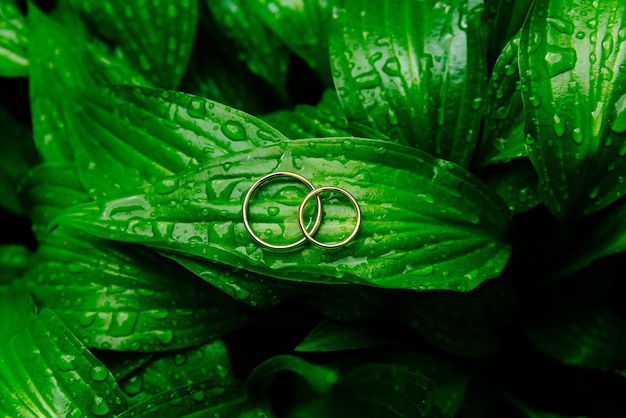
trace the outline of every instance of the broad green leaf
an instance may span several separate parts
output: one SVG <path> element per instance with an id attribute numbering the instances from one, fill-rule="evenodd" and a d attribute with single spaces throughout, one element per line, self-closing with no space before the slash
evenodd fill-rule
<path id="1" fill-rule="evenodd" d="M 225 345 L 222 340 L 216 340 L 197 347 L 169 352 L 156 356 L 149 362 L 123 379 L 119 383 L 121 389 L 125 392 L 129 403 L 134 404 L 144 401 L 164 391 L 210 379 L 223 379 L 231 377 L 232 372 Z"/>
<path id="2" fill-rule="evenodd" d="M 543 203 L 538 192 L 538 178 L 533 166 L 527 158 L 520 158 L 507 163 L 501 163 L 487 167 L 478 175 L 492 190 L 497 192 L 506 202 L 510 210 L 515 213 L 522 213 L 534 208 Z"/>
<path id="3" fill-rule="evenodd" d="M 209 287 L 194 275 L 145 249 L 101 240 L 76 229 L 61 227 L 49 232 L 40 226 L 35 225 L 39 243 L 26 278 L 29 287 L 39 303 L 54 310 L 87 346 L 106 349 L 150 351 L 169 350 L 193 345 L 209 340 L 235 328 L 242 323 L 242 315 L 237 312 L 231 301 Z M 24 188 L 34 221 L 46 225 L 59 211 L 73 202 L 89 200 L 71 169 L 44 165 L 33 171 Z"/>
<path id="4" fill-rule="evenodd" d="M 295 349 L 295 351 L 304 352 L 326 352 L 369 348 L 386 344 L 389 340 L 380 329 L 373 328 L 364 323 L 343 323 L 332 320 L 326 319 L 313 329 Z"/>
<path id="5" fill-rule="evenodd" d="M 282 134 L 265 123 L 245 113 L 224 105 L 199 97 L 172 91 L 119 86 L 104 90 L 101 94 L 85 95 L 82 99 L 83 109 L 76 123 L 76 134 L 72 138 L 78 172 L 82 183 L 92 196 L 99 198 L 107 197 L 122 190 L 132 190 L 201 163 L 223 155 L 285 140 Z"/>
<path id="6" fill-rule="evenodd" d="M 345 283 L 350 282 L 397 288 L 470 290 L 484 280 L 497 276 L 508 259 L 509 248 L 502 240 L 508 226 L 509 214 L 502 201 L 462 168 L 419 151 L 381 141 L 361 139 L 329 138 L 313 140 L 293 140 L 217 158 L 177 175 L 160 180 L 150 186 L 107 201 L 99 201 L 70 209 L 56 221 L 68 224 L 105 238 L 140 243 L 156 248 L 191 255 L 286 280 Z M 255 180 L 272 171 L 295 171 L 309 179 L 315 185 L 333 184 L 343 188 L 354 196 L 362 211 L 363 221 L 357 238 L 349 245 L 331 252 L 307 244 L 293 252 L 277 252 L 259 247 L 244 227 L 241 213 L 243 196 Z M 303 190 L 291 181 L 268 185 L 250 207 L 252 230 L 264 231 L 279 243 L 293 241 L 300 233 L 294 209 L 303 199 Z M 325 221 L 316 236 L 323 241 L 336 242 L 354 228 L 353 210 L 342 204 L 326 204 Z"/>
<path id="7" fill-rule="evenodd" d="M 483 5 L 478 0 L 415 1 L 411 0 L 374 2 L 342 0 L 338 2 L 330 45 L 334 81 L 348 120 L 369 125 L 390 137 L 393 141 L 419 148 L 435 156 L 466 166 L 470 163 L 478 136 L 482 117 L 481 106 L 486 86 L 486 63 L 480 35 L 480 18 Z"/>
<path id="8" fill-rule="evenodd" d="M 495 353 L 500 346 L 500 341 L 496 331 L 497 327 L 510 320 L 516 313 L 519 303 L 518 296 L 510 283 L 502 277 L 496 280 L 487 282 L 470 292 L 464 293 L 436 291 L 410 295 L 399 294 L 390 303 L 394 308 L 391 313 L 397 320 L 406 324 L 412 328 L 425 340 L 449 353 L 466 358 L 483 358 Z"/>
<path id="9" fill-rule="evenodd" d="M 573 243 L 570 253 L 558 266 L 558 275 L 562 277 L 572 274 L 588 266 L 593 262 L 609 255 L 621 253 L 626 250 L 626 199 L 623 198 L 604 210 L 589 218 L 586 222 L 580 223 L 579 227 L 571 232 L 571 243 Z"/>
<path id="10" fill-rule="evenodd" d="M 43 161 L 67 163 L 73 161 L 72 151 L 68 142 L 68 132 L 71 128 L 72 117 L 77 105 L 75 98 L 76 92 L 95 87 L 85 63 L 86 51 L 86 30 L 76 16 L 67 16 L 68 20 L 62 24 L 45 15 L 29 2 L 28 24 L 30 28 L 29 53 L 31 60 L 29 66 L 29 91 L 31 103 L 34 141 Z"/>
<path id="11" fill-rule="evenodd" d="M 31 251 L 23 245 L 17 244 L 0 244 L 0 286 L 9 283 L 14 280 L 20 278 L 28 268 Z"/>
<path id="12" fill-rule="evenodd" d="M 477 155 L 478 165 L 482 167 L 493 163 L 504 162 L 527 155 L 524 140 L 524 112 L 521 91 L 520 76 L 518 66 L 518 56 L 520 37 L 519 32 L 505 47 L 495 64 L 487 89 L 485 119 L 480 148 Z"/>
<path id="13" fill-rule="evenodd" d="M 177 87 L 184 73 L 191 53 L 198 17 L 198 2 L 193 0 L 174 2 L 161 0 L 147 2 L 143 0 L 69 0 L 72 5 L 81 12 L 87 22 L 91 24 L 103 38 L 119 46 L 122 52 L 154 85 L 165 88 L 173 88 Z"/>
<path id="14" fill-rule="evenodd" d="M 329 35 L 332 19 L 334 0 L 304 0 L 296 2 L 283 1 L 269 2 L 262 0 L 241 0 L 265 25 L 276 34 L 278 38 L 313 69 L 328 86 L 332 83 L 328 51 Z"/>
<path id="15" fill-rule="evenodd" d="M 207 341 L 234 329 L 243 323 L 244 318 L 235 308 L 231 300 L 208 286 L 199 278 L 164 259 L 143 249 L 100 240 L 76 230 L 61 227 L 50 233 L 37 249 L 26 277 L 29 289 L 40 304 L 53 310 L 87 346 L 101 349 L 135 351 L 161 351 L 186 347 Z"/>
<path id="16" fill-rule="evenodd" d="M 161 393 L 127 409 L 115 418 L 138 418 L 159 416 L 160 417 L 207 417 L 221 416 L 228 417 L 232 416 L 245 418 L 245 415 L 235 414 L 241 411 L 248 399 L 247 391 L 243 382 L 230 379 L 212 379 L 201 382 L 175 388 Z"/>
<path id="17" fill-rule="evenodd" d="M 255 13 L 251 0 L 205 0 L 206 5 L 211 12 L 213 20 L 225 36 L 232 41 L 236 49 L 236 57 L 248 66 L 250 71 L 266 80 L 269 84 L 273 85 L 280 91 L 284 91 L 286 83 L 287 69 L 289 58 L 289 51 L 276 35 L 265 26 L 259 15 Z"/>
<path id="18" fill-rule="evenodd" d="M 38 313 L 28 295 L 15 289 L 0 288 L 0 333 L 3 337 L 0 343 L 0 414 L 8 417 L 55 416 L 97 416 L 112 417 L 123 411 L 126 407 L 122 394 L 109 371 L 81 344 L 51 310 L 43 309 Z"/>
<path id="19" fill-rule="evenodd" d="M 626 322 L 609 307 L 600 302 L 561 297 L 542 306 L 538 306 L 535 313 L 526 317 L 524 323 L 524 333 L 535 346 L 549 356 L 565 364 L 584 368 L 611 372 L 626 364 Z"/>
<path id="20" fill-rule="evenodd" d="M 486 49 L 488 62 L 491 68 L 507 45 L 521 28 L 523 24 L 533 0 L 487 0 L 482 17 L 481 27 L 484 40 L 486 44 Z"/>
<path id="21" fill-rule="evenodd" d="M 528 153 L 539 175 L 541 183 L 540 189 L 547 207 L 560 219 L 571 219 L 593 213 L 615 201 L 626 192 L 622 174 L 626 168 L 625 118 L 624 105 L 626 101 L 626 56 L 622 53 L 626 40 L 625 3 L 615 0 L 575 5 L 567 0 L 536 1 L 523 27 L 520 49 L 520 68 L 526 123 L 526 142 Z"/>
<path id="22" fill-rule="evenodd" d="M 28 43 L 28 30 L 25 19 L 17 6 L 17 0 L 3 0 L 0 4 L 0 77 L 7 77 L 26 76 L 28 73 L 28 67 L 29 61 L 27 53 Z"/>
<path id="23" fill-rule="evenodd" d="M 261 114 L 272 110 L 283 102 L 276 90 L 261 79 L 250 72 L 245 65 L 228 54 L 224 47 L 218 47 L 226 42 L 217 35 L 214 27 L 201 20 L 198 26 L 195 42 L 190 61 L 184 77 L 179 87 L 180 91 L 207 98 L 220 103 L 254 114 Z M 207 51 L 207 45 L 212 45 L 211 49 Z"/>
<path id="24" fill-rule="evenodd" d="M 22 178 L 30 168 L 37 164 L 38 158 L 32 139 L 32 132 L 7 109 L 0 107 L 0 125 L 2 128 L 2 133 L 0 136 L 0 197 L 0 207 L 9 211 L 17 215 L 26 215 L 18 194 L 18 185 Z"/>

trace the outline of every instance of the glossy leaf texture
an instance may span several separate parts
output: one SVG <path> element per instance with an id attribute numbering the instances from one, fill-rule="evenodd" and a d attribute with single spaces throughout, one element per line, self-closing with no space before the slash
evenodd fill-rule
<path id="1" fill-rule="evenodd" d="M 243 112 L 207 99 L 178 92 L 161 90 L 119 86 L 108 89 L 99 94 L 87 94 L 82 97 L 83 110 L 76 122 L 76 134 L 71 138 L 81 182 L 94 198 L 107 198 L 113 193 L 134 189 L 223 155 L 285 140 L 282 134 L 267 124 Z"/>
<path id="2" fill-rule="evenodd" d="M 223 341 L 219 339 L 196 347 L 168 352 L 154 357 L 147 363 L 127 376 L 119 382 L 120 387 L 127 396 L 129 403 L 135 404 L 145 401 L 162 392 L 182 386 L 200 382 L 210 379 L 224 379 L 232 377 L 232 372 L 225 345 Z"/>
<path id="3" fill-rule="evenodd" d="M 29 36 L 25 18 L 20 11 L 15 0 L 4 0 L 0 5 L 0 77 L 9 77 L 26 76 L 28 73 L 29 58 L 27 53 Z"/>
<path id="4" fill-rule="evenodd" d="M 329 319 L 325 319 L 312 330 L 305 338 L 294 350 L 300 352 L 328 352 L 369 348 L 386 344 L 389 340 L 380 329 L 369 327 L 364 323 L 343 323 Z"/>
<path id="5" fill-rule="evenodd" d="M 612 203 L 626 192 L 623 182 L 626 148 L 623 106 L 626 101 L 626 56 L 623 52 L 626 40 L 625 4 L 616 0 L 585 4 L 573 4 L 566 1 L 552 0 L 535 3 L 522 31 L 520 51 L 520 67 L 527 133 L 526 142 L 528 152 L 540 178 L 543 198 L 548 208 L 560 219 L 571 219 L 591 214 Z"/>
<path id="6" fill-rule="evenodd" d="M 77 103 L 74 97 L 78 91 L 94 88 L 94 83 L 85 64 L 86 55 L 85 48 L 86 30 L 75 15 L 67 15 L 68 21 L 62 24 L 45 15 L 29 2 L 28 22 L 30 29 L 29 52 L 31 59 L 29 66 L 29 92 L 31 103 L 34 141 L 38 151 L 44 161 L 65 163 L 73 161 L 72 151 L 68 142 L 68 133 L 71 116 L 76 110 Z"/>
<path id="7" fill-rule="evenodd" d="M 17 244 L 0 244 L 0 286 L 9 283 L 14 280 L 20 279 L 27 269 L 31 255 L 31 251 L 23 245 Z"/>
<path id="8" fill-rule="evenodd" d="M 486 0 L 485 9 L 482 16 L 482 33 L 486 46 L 486 50 L 489 66 L 491 69 L 505 47 L 516 35 L 520 31 L 532 3 L 532 0 Z"/>
<path id="9" fill-rule="evenodd" d="M 524 112 L 521 91 L 521 85 L 518 62 L 520 35 L 518 32 L 504 48 L 496 62 L 489 81 L 487 89 L 485 112 L 485 121 L 482 133 L 481 142 L 477 155 L 477 167 L 483 167 L 494 163 L 503 162 L 522 157 L 527 156 L 524 139 Z"/>
<path id="10" fill-rule="evenodd" d="M 108 370 L 81 344 L 52 311 L 45 309 L 38 312 L 27 294 L 15 288 L 0 288 L 0 333 L 3 337 L 0 343 L 0 387 L 3 395 L 0 399 L 0 412 L 4 416 L 92 416 L 113 417 L 127 408 L 122 393 Z"/>
<path id="11" fill-rule="evenodd" d="M 329 37 L 332 19 L 334 0 L 304 0 L 296 2 L 253 0 L 242 0 L 257 17 L 286 45 L 315 71 L 323 82 L 330 86 L 332 82 L 328 53 Z"/>
<path id="12" fill-rule="evenodd" d="M 32 140 L 32 132 L 28 127 L 6 108 L 0 107 L 0 124 L 3 130 L 0 142 L 0 197 L 0 208 L 4 209 L 17 215 L 24 216 L 25 212 L 20 201 L 18 193 L 19 184 L 22 178 L 30 168 L 38 163 L 38 156 Z"/>
<path id="13" fill-rule="evenodd" d="M 350 282 L 397 288 L 470 290 L 484 280 L 497 276 L 508 259 L 509 247 L 502 241 L 509 223 L 509 213 L 501 200 L 461 167 L 413 149 L 375 140 L 340 138 L 295 140 L 216 158 L 178 175 L 163 179 L 146 188 L 106 201 L 100 201 L 68 209 L 57 221 L 80 228 L 104 238 L 145 244 L 155 248 L 178 252 L 287 280 L 343 283 Z M 347 246 L 331 252 L 307 245 L 293 252 L 276 252 L 257 246 L 243 225 L 241 208 L 244 195 L 257 178 L 274 171 L 292 171 L 303 175 L 315 185 L 332 184 L 343 188 L 354 196 L 361 208 L 363 220 L 357 239 Z M 288 182 L 269 187 L 251 206 L 252 228 L 276 239 L 278 243 L 290 242 L 301 234 L 293 211 L 303 198 L 303 190 Z M 353 213 L 341 204 L 329 204 L 324 214 L 327 226 L 322 226 L 317 236 L 323 241 L 336 242 L 354 227 Z"/>
<path id="14" fill-rule="evenodd" d="M 261 77 L 279 90 L 284 92 L 286 85 L 287 71 L 290 51 L 280 39 L 263 22 L 260 16 L 256 13 L 253 4 L 255 0 L 220 0 L 216 1 L 206 0 L 206 5 L 210 11 L 214 21 L 224 36 L 231 40 L 237 50 L 237 58 L 247 65 L 251 72 Z"/>
<path id="15" fill-rule="evenodd" d="M 208 286 L 194 275 L 146 249 L 121 245 L 96 238 L 77 229 L 61 227 L 49 232 L 40 226 L 35 229 L 38 236 L 39 244 L 26 276 L 28 287 L 40 305 L 54 310 L 87 346 L 105 349 L 139 351 L 160 351 L 186 347 L 204 342 L 230 331 L 243 323 L 244 319 L 230 300 Z M 34 170 L 24 188 L 34 217 L 47 225 L 48 219 L 73 201 L 89 201 L 74 172 L 69 169 L 43 165 L 39 170 Z M 178 277 L 181 281 L 172 281 L 170 277 Z"/>
<path id="16" fill-rule="evenodd" d="M 91 0 L 70 0 L 70 2 L 98 32 L 102 37 L 118 45 L 121 51 L 154 85 L 165 88 L 173 88 L 177 87 L 183 75 L 191 53 L 198 17 L 198 0 L 187 0 L 182 2 L 133 0 L 107 0 L 103 1 Z"/>
<path id="17" fill-rule="evenodd" d="M 375 2 L 361 1 L 338 1 L 330 46 L 334 82 L 348 119 L 369 125 L 399 143 L 419 148 L 437 157 L 452 161 L 462 166 L 468 166 L 472 158 L 479 133 L 482 116 L 481 108 L 486 86 L 486 65 L 480 32 L 480 18 L 483 7 L 482 2 L 473 0 L 423 1 L 416 2 L 411 0 Z"/>

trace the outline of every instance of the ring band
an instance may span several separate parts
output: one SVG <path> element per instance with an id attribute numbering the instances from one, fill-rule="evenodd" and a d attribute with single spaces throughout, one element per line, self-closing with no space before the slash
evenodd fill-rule
<path id="1" fill-rule="evenodd" d="M 263 176 L 253 184 L 246 194 L 243 203 L 243 219 L 245 227 L 256 242 L 269 248 L 280 250 L 287 250 L 303 244 L 307 239 L 308 232 L 303 224 L 303 215 L 302 210 L 299 210 L 298 216 L 300 229 L 306 234 L 302 238 L 295 242 L 284 245 L 277 245 L 265 241 L 255 234 L 250 225 L 248 216 L 249 202 L 253 192 L 259 188 L 264 183 L 272 178 L 285 176 L 294 178 L 300 181 L 309 187 L 311 191 L 315 191 L 315 186 L 308 180 L 302 176 L 295 173 L 279 171 Z M 317 205 L 317 215 L 312 229 L 310 234 L 315 234 L 320 227 L 322 215 L 322 206 L 320 197 L 316 195 Z M 307 196 L 305 202 L 311 199 Z"/>
<path id="2" fill-rule="evenodd" d="M 315 189 L 308 193 L 300 205 L 298 213 L 299 225 L 306 239 L 307 239 L 319 247 L 328 248 L 334 248 L 342 246 L 351 241 L 357 235 L 361 222 L 361 212 L 358 204 L 352 195 L 343 189 L 331 186 L 326 186 Z M 312 197 L 316 197 L 319 206 L 319 194 L 326 191 L 339 192 L 348 198 L 352 204 L 356 212 L 356 223 L 354 229 L 348 237 L 337 243 L 324 243 L 317 240 L 312 236 L 316 231 L 309 233 L 304 226 L 303 222 L 304 210 L 307 203 Z"/>

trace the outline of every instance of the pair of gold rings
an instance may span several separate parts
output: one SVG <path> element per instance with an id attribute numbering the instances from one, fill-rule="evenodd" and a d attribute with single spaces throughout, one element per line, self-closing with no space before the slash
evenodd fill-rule
<path id="1" fill-rule="evenodd" d="M 317 188 L 306 178 L 298 174 L 290 172 L 279 171 L 271 173 L 260 178 L 253 184 L 246 194 L 243 203 L 243 220 L 246 228 L 255 241 L 264 246 L 272 249 L 281 250 L 291 249 L 300 245 L 308 240 L 318 246 L 325 248 L 333 248 L 340 247 L 348 243 L 357 235 L 361 222 L 361 214 L 359 206 L 355 198 L 342 188 L 331 186 L 326 186 Z M 262 184 L 275 177 L 289 177 L 297 179 L 306 185 L 311 191 L 305 196 L 298 209 L 298 223 L 303 235 L 301 239 L 291 243 L 283 245 L 273 244 L 264 240 L 255 233 L 250 226 L 248 213 L 251 196 Z M 339 242 L 329 243 L 320 242 L 314 238 L 322 222 L 322 203 L 319 195 L 323 192 L 337 192 L 345 196 L 350 201 L 354 208 L 356 213 L 356 221 L 354 229 L 349 236 Z M 316 217 L 313 225 L 309 231 L 304 223 L 304 210 L 306 205 L 312 198 L 316 199 L 317 208 Z"/>

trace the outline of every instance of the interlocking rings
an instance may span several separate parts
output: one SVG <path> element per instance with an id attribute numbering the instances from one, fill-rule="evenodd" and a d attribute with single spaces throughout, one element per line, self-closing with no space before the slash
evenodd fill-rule
<path id="1" fill-rule="evenodd" d="M 242 208 L 244 224 L 247 230 L 255 241 L 260 244 L 271 249 L 282 250 L 290 249 L 298 246 L 302 244 L 307 240 L 322 248 L 336 248 L 347 244 L 357 235 L 361 222 L 361 213 L 359 205 L 352 195 L 342 188 L 332 186 L 328 186 L 317 188 L 308 180 L 302 176 L 295 173 L 279 171 L 263 176 L 254 183 L 245 195 Z M 251 196 L 262 184 L 271 179 L 282 176 L 291 177 L 303 182 L 311 190 L 305 197 L 301 203 L 298 210 L 298 222 L 300 229 L 304 236 L 300 239 L 292 243 L 283 245 L 273 244 L 264 240 L 255 234 L 250 225 L 248 213 Z M 326 243 L 318 241 L 314 237 L 320 227 L 322 219 L 322 203 L 319 195 L 324 192 L 335 192 L 345 195 L 354 207 L 356 214 L 356 221 L 354 229 L 347 238 L 335 243 Z M 309 231 L 304 223 L 304 210 L 307 204 L 312 198 L 316 198 L 317 214 L 313 225 Z"/>

